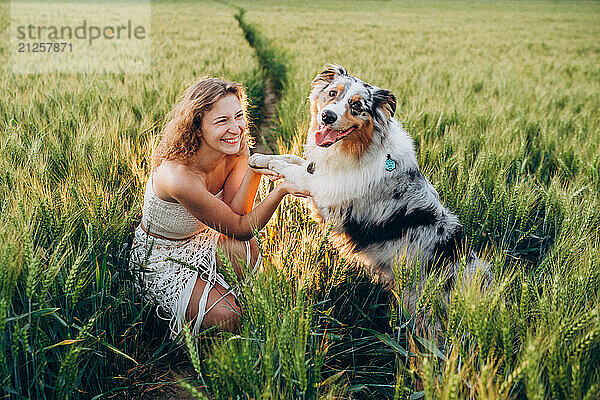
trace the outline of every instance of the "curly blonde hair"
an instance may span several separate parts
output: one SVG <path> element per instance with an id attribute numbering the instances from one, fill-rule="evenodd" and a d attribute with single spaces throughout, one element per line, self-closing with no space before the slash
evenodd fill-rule
<path id="1" fill-rule="evenodd" d="M 245 119 L 248 120 L 247 115 L 248 102 L 245 88 L 241 83 L 231 82 L 216 78 L 205 78 L 191 85 L 185 92 L 182 99 L 167 117 L 168 122 L 164 126 L 161 139 L 152 156 L 152 162 L 153 168 L 158 167 L 163 160 L 176 160 L 188 161 L 198 150 L 200 146 L 202 119 L 217 101 L 229 94 L 235 94 L 241 103 Z M 253 141 L 247 128 L 243 135 L 238 155 L 244 152 L 247 144 L 252 147 Z"/>

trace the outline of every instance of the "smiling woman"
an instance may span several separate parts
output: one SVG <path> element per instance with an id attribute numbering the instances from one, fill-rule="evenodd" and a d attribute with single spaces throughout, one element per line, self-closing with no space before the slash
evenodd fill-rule
<path id="1" fill-rule="evenodd" d="M 216 248 L 220 247 L 231 262 L 238 277 L 243 276 L 244 266 L 251 266 L 256 270 L 260 264 L 260 256 L 254 233 L 264 227 L 286 193 L 306 197 L 306 192 L 298 191 L 283 181 L 253 210 L 254 200 L 262 174 L 276 179 L 282 177 L 269 170 L 253 170 L 248 167 L 249 145 L 252 140 L 248 132 L 246 118 L 246 93 L 241 84 L 208 77 L 192 85 L 186 92 L 183 99 L 174 109 L 163 131 L 163 136 L 153 156 L 153 168 L 146 185 L 142 220 L 135 232 L 131 261 L 132 265 L 139 269 L 140 285 L 149 299 L 158 301 L 158 315 L 169 320 L 172 337 L 178 336 L 185 321 L 193 321 L 193 333 L 198 333 L 201 327 L 217 326 L 227 330 L 235 330 L 239 323 L 241 310 L 236 298 L 236 289 L 230 285 L 218 271 L 221 261 L 215 257 Z"/>

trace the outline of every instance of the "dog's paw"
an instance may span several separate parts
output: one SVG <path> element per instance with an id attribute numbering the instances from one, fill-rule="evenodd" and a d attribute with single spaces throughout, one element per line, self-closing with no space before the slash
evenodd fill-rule
<path id="1" fill-rule="evenodd" d="M 254 153 L 256 154 L 251 155 L 248 160 L 248 165 L 252 168 L 261 169 L 265 169 L 268 167 L 268 163 L 271 158 L 272 157 L 262 154 L 258 153 Z"/>
<path id="2" fill-rule="evenodd" d="M 306 172 L 303 166 L 298 165 L 285 162 L 280 159 L 274 159 L 269 161 L 268 168 L 273 171 L 284 176 L 285 181 L 289 183 L 293 186 L 299 191 L 309 191 L 308 179 L 311 175 Z"/>
<path id="3" fill-rule="evenodd" d="M 295 155 L 289 154 L 284 154 L 279 157 L 279 159 L 285 161 L 286 163 L 293 164 L 301 166 L 305 164 L 305 160 Z"/>
<path id="4" fill-rule="evenodd" d="M 272 159 L 267 161 L 267 168 L 278 173 L 283 174 L 284 174 L 284 172 L 290 164 L 286 162 L 279 159 Z"/>

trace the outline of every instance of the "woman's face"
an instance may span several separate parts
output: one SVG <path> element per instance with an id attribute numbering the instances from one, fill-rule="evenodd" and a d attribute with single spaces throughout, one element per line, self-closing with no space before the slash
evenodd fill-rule
<path id="1" fill-rule="evenodd" d="M 213 149 L 224 154 L 232 155 L 239 152 L 243 134 L 246 129 L 246 121 L 241 104 L 237 96 L 233 94 L 228 94 L 219 99 L 208 112 L 204 115 L 201 125 L 201 142 Z"/>

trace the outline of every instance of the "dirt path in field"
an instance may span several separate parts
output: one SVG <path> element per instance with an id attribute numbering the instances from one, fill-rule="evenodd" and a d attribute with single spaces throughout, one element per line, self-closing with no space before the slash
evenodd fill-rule
<path id="1" fill-rule="evenodd" d="M 264 98 L 260 110 L 260 121 L 255 134 L 255 146 L 252 153 L 274 154 L 277 149 L 276 136 L 274 130 L 275 122 L 275 118 L 277 114 L 277 104 L 281 99 L 281 89 L 284 83 L 287 69 L 284 54 L 271 47 L 271 42 L 263 38 L 259 30 L 253 25 L 246 22 L 244 18 L 245 12 L 245 8 L 230 4 L 239 11 L 235 16 L 244 35 L 248 44 L 255 52 L 259 64 L 265 77 Z"/>
<path id="2" fill-rule="evenodd" d="M 280 99 L 279 93 L 275 90 L 275 86 L 271 78 L 268 78 L 265 88 L 265 96 L 262 108 L 262 115 L 261 122 L 257 128 L 255 139 L 255 146 L 251 153 L 274 154 L 277 147 L 277 145 L 274 139 L 274 119 L 277 114 L 277 110 L 276 106 Z"/>

